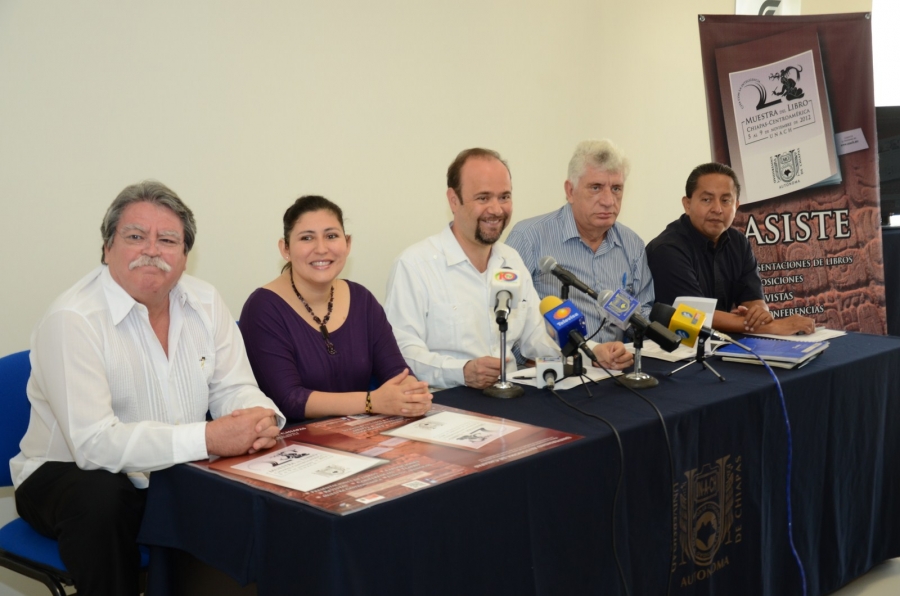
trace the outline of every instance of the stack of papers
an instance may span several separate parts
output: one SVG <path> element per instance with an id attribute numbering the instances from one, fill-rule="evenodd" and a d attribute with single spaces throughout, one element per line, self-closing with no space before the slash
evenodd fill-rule
<path id="1" fill-rule="evenodd" d="M 829 347 L 829 342 L 825 341 L 814 342 L 800 341 L 793 339 L 774 339 L 759 337 L 745 337 L 739 342 L 752 350 L 766 361 L 771 367 L 788 368 L 798 368 L 806 364 Z M 716 354 L 726 361 L 760 364 L 756 356 L 734 345 L 730 344 L 717 349 Z"/>
<path id="2" fill-rule="evenodd" d="M 764 334 L 746 334 L 756 337 L 762 337 L 775 339 L 814 343 L 828 340 L 846 335 L 846 331 L 829 329 L 822 327 L 817 327 L 814 333 L 806 335 L 795 335 L 787 337 L 782 335 Z"/>

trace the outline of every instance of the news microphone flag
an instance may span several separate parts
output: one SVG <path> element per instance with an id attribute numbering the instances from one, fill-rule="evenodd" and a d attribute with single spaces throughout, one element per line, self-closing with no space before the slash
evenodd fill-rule
<path id="1" fill-rule="evenodd" d="M 675 310 L 668 324 L 668 329 L 677 335 L 682 338 L 682 344 L 693 348 L 701 331 L 706 316 L 704 312 L 683 304 L 675 305 Z"/>
<path id="2" fill-rule="evenodd" d="M 570 341 L 569 333 L 575 331 L 584 336 L 587 332 L 584 316 L 570 300 L 563 301 L 555 296 L 547 296 L 540 302 L 540 310 L 544 317 L 546 330 L 560 348 L 564 349 Z"/>
<path id="3" fill-rule="evenodd" d="M 664 325 L 682 338 L 682 342 L 693 347 L 696 337 L 701 337 L 706 340 L 713 340 L 734 342 L 727 334 L 712 329 L 704 325 L 706 316 L 703 311 L 696 310 L 682 303 L 675 307 L 662 303 L 655 303 L 651 309 L 650 319 L 655 322 Z M 673 323 L 678 312 L 683 312 L 682 330 L 689 335 L 685 338 L 682 333 L 678 333 Z M 695 332 L 693 326 L 694 311 L 700 314 L 699 325 Z M 692 322 L 688 325 L 687 320 L 689 316 Z"/>
<path id="4" fill-rule="evenodd" d="M 621 329 L 627 329 L 630 324 L 629 320 L 634 312 L 640 308 L 640 302 L 634 297 L 623 290 L 618 289 L 607 299 L 600 304 L 607 317 L 613 324 Z"/>
<path id="5" fill-rule="evenodd" d="M 495 310 L 499 307 L 505 307 L 506 311 L 516 308 L 521 299 L 522 289 L 522 282 L 521 277 L 518 272 L 512 269 L 498 269 L 492 274 L 491 281 L 491 293 L 493 300 L 493 306 Z M 502 292 L 507 292 L 509 296 L 502 296 Z"/>
<path id="6" fill-rule="evenodd" d="M 539 305 L 539 309 L 542 315 L 546 315 L 549 311 L 563 303 L 563 302 L 560 298 L 556 296 L 549 295 L 542 299 Z"/>

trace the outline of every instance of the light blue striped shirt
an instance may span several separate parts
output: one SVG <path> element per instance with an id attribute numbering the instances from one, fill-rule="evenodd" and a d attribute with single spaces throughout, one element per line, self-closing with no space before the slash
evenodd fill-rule
<path id="1" fill-rule="evenodd" d="M 654 301 L 654 292 L 651 274 L 647 262 L 644 243 L 636 233 L 621 223 L 616 223 L 607 233 L 596 253 L 580 238 L 570 204 L 566 204 L 558 210 L 519 222 L 512 229 L 506 243 L 518 251 L 532 276 L 536 290 L 542 298 L 549 295 L 560 296 L 562 284 L 554 275 L 540 272 L 539 261 L 544 256 L 551 256 L 562 266 L 598 292 L 623 288 L 640 302 L 642 314 L 647 317 Z M 602 323 L 601 311 L 596 301 L 572 287 L 569 298 L 585 315 L 589 335 L 595 332 Z M 600 343 L 622 339 L 623 331 L 607 323 L 594 339 Z"/>

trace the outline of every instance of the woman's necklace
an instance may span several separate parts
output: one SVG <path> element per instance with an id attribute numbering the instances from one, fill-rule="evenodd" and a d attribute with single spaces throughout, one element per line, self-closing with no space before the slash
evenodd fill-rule
<path id="1" fill-rule="evenodd" d="M 336 355 L 336 350 L 333 344 L 330 340 L 328 331 L 326 327 L 332 313 L 334 298 L 334 286 L 332 285 L 330 291 L 330 298 L 327 307 L 327 312 L 323 320 L 316 315 L 297 289 L 294 283 L 292 273 L 290 273 L 291 285 L 296 295 L 315 322 L 319 325 L 319 329 L 324 339 L 326 349 L 329 355 Z"/>

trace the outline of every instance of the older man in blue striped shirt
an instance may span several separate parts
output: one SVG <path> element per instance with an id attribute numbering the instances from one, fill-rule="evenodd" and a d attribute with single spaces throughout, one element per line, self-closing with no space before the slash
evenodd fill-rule
<path id="1" fill-rule="evenodd" d="M 630 164 L 619 148 L 609 140 L 580 142 L 569 163 L 567 180 L 564 185 L 567 203 L 556 211 L 522 221 L 515 225 L 506 243 L 517 250 L 531 273 L 536 290 L 542 298 L 548 295 L 560 296 L 562 283 L 550 273 L 543 273 L 538 265 L 543 256 L 553 257 L 556 261 L 598 292 L 622 288 L 638 299 L 642 306 L 642 313 L 647 316 L 654 300 L 653 284 L 645 253 L 645 244 L 636 233 L 617 221 Z M 602 311 L 592 298 L 576 290 L 569 297 L 584 314 L 591 334 L 600 329 L 594 339 L 599 342 L 622 340 L 623 331 L 610 324 L 604 324 Z"/>

